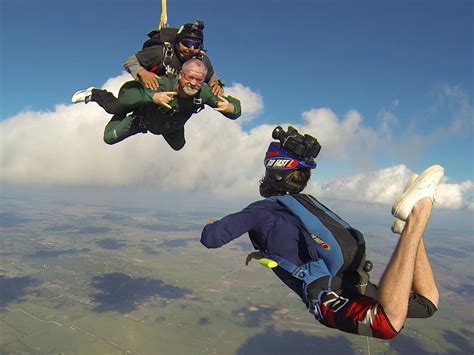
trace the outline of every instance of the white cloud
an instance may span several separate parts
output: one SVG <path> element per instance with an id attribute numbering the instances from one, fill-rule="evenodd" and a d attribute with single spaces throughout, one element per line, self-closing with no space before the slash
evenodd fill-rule
<path id="1" fill-rule="evenodd" d="M 256 184 L 261 173 L 261 163 L 271 129 L 261 127 L 249 133 L 244 132 L 236 121 L 229 120 L 217 112 L 209 108 L 192 117 L 186 126 L 187 145 L 177 153 L 169 147 L 163 138 L 149 133 L 144 135 L 140 134 L 113 146 L 106 145 L 102 140 L 103 130 L 110 116 L 94 103 L 82 104 L 72 105 L 58 105 L 53 112 L 24 112 L 0 123 L 1 149 L 1 180 L 6 183 L 93 186 L 120 186 L 140 184 L 168 189 L 211 190 L 216 194 L 227 196 L 238 196 L 245 190 L 250 191 L 249 187 Z M 257 116 L 264 106 L 260 95 L 239 84 L 235 84 L 226 91 L 240 98 L 247 109 L 247 120 Z M 123 82 L 130 78 L 125 74 L 107 81 L 103 87 L 116 93 Z"/>
<path id="2" fill-rule="evenodd" d="M 331 181 L 325 185 L 315 181 L 308 188 L 308 192 L 313 192 L 316 196 L 346 200 L 372 203 L 393 204 L 402 193 L 408 180 L 414 172 L 410 171 L 405 165 L 399 165 L 384 169 L 367 173 L 363 173 L 337 180 Z M 438 207 L 451 209 L 466 208 L 472 208 L 472 203 L 466 200 L 466 195 L 473 191 L 474 185 L 472 181 L 466 181 L 459 184 L 449 183 L 448 178 L 444 177 L 438 186 L 436 196 L 436 202 Z"/>
<path id="3" fill-rule="evenodd" d="M 244 131 L 238 121 L 230 120 L 209 108 L 194 116 L 186 125 L 187 144 L 180 152 L 173 151 L 161 137 L 150 134 L 139 134 L 113 146 L 106 145 L 102 140 L 103 130 L 110 116 L 94 103 L 71 105 L 59 105 L 51 112 L 24 112 L 0 123 L 0 166 L 2 183 L 10 183 L 34 185 L 91 186 L 101 187 L 139 186 L 168 191 L 185 191 L 211 194 L 222 199 L 236 198 L 251 199 L 258 195 L 258 180 L 263 174 L 263 155 L 269 143 L 273 126 L 261 124 L 249 131 Z M 399 165 L 376 171 L 368 168 L 378 147 L 387 143 L 387 139 L 377 130 L 364 126 L 362 114 L 352 110 L 341 120 L 329 109 L 322 108 L 308 111 L 303 114 L 304 124 L 294 126 L 304 132 L 314 132 L 324 147 L 321 156 L 323 160 L 344 161 L 355 165 L 362 173 L 321 184 L 316 180 L 309 187 L 308 191 L 320 196 L 356 201 L 391 204 L 401 192 L 411 173 L 405 165 Z M 438 200 L 441 207 L 458 208 L 470 204 L 466 199 L 474 186 L 471 180 L 460 184 L 450 183 L 446 180 L 439 188 Z M 234 84 L 225 91 L 242 99 L 242 105 L 247 113 L 242 120 L 257 118 L 264 108 L 262 96 L 239 84 Z M 126 73 L 107 81 L 103 86 L 116 94 L 120 85 L 130 77 Z"/>
<path id="4" fill-rule="evenodd" d="M 448 108 L 451 112 L 451 121 L 448 127 L 444 127 L 441 131 L 441 136 L 452 135 L 458 135 L 460 134 L 464 135 L 469 133 L 472 137 L 474 116 L 474 109 L 471 104 L 469 96 L 465 93 L 457 86 L 445 85 L 438 87 L 434 90 L 434 94 L 437 98 L 437 103 L 433 109 L 435 111 L 440 111 L 444 108 Z"/>
<path id="5" fill-rule="evenodd" d="M 230 95 L 240 99 L 241 103 L 242 112 L 242 116 L 236 122 L 240 124 L 253 120 L 261 114 L 263 110 L 263 99 L 260 93 L 253 92 L 250 88 L 238 83 L 233 83 L 233 85 L 225 90 L 225 95 Z"/>
<path id="6" fill-rule="evenodd" d="M 381 135 L 376 131 L 368 127 L 363 125 L 363 117 L 358 111 L 349 111 L 344 118 L 340 120 L 336 117 L 335 113 L 329 109 L 325 108 L 315 109 L 302 113 L 306 124 L 301 128 L 310 132 L 314 132 L 324 149 L 324 156 L 328 159 L 346 160 L 350 159 L 352 162 L 365 161 L 367 156 L 373 156 L 373 152 L 380 143 Z"/>

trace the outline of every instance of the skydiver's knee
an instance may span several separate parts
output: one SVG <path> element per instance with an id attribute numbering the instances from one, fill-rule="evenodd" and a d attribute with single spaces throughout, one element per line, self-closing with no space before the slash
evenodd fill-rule
<path id="1" fill-rule="evenodd" d="M 399 332 L 382 332 L 384 333 L 380 333 L 373 337 L 375 338 L 385 340 L 392 340 L 396 338 L 398 336 Z"/>
<path id="2" fill-rule="evenodd" d="M 430 318 L 431 317 L 438 311 L 438 307 L 434 305 L 434 304 L 430 302 L 426 309 L 426 318 Z"/>
<path id="3" fill-rule="evenodd" d="M 186 142 L 181 142 L 183 143 L 175 144 L 169 144 L 172 149 L 176 151 L 178 151 L 182 149 L 184 147 L 185 143 Z"/>
<path id="4" fill-rule="evenodd" d="M 108 136 L 104 135 L 103 139 L 106 144 L 111 145 L 118 143 L 119 140 L 115 138 Z"/>
<path id="5" fill-rule="evenodd" d="M 439 307 L 430 299 L 421 295 L 413 294 L 410 298 L 408 306 L 407 318 L 427 318 L 431 317 L 435 314 Z"/>
<path id="6" fill-rule="evenodd" d="M 387 319 L 389 324 L 390 324 L 393 331 L 398 334 L 402 329 L 404 326 L 405 322 L 407 318 L 405 314 L 398 314 L 400 315 L 396 315 L 388 316 L 387 314 Z M 382 338 L 385 339 L 387 338 Z"/>
<path id="7" fill-rule="evenodd" d="M 372 331 L 370 335 L 375 338 L 386 340 L 391 340 L 395 338 L 400 332 L 403 328 L 404 324 L 406 320 L 406 316 L 401 314 L 395 315 L 388 315 L 380 304 L 380 309 L 376 316 L 377 322 L 372 323 L 371 326 Z"/>

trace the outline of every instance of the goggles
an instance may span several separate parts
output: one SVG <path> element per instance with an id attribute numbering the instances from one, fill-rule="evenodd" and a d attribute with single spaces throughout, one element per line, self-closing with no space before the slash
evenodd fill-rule
<path id="1" fill-rule="evenodd" d="M 182 38 L 184 39 L 181 39 L 180 43 L 186 47 L 189 48 L 193 47 L 195 49 L 201 49 L 202 45 L 202 41 L 198 39 L 186 38 Z"/>

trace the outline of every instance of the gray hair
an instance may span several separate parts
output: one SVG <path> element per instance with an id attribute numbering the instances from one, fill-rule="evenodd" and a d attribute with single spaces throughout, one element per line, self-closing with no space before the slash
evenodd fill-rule
<path id="1" fill-rule="evenodd" d="M 207 76 L 208 69 L 201 59 L 195 58 L 193 58 L 188 60 L 183 64 L 182 69 L 183 72 L 187 72 L 190 66 L 196 66 L 198 67 L 204 71 L 204 76 Z"/>

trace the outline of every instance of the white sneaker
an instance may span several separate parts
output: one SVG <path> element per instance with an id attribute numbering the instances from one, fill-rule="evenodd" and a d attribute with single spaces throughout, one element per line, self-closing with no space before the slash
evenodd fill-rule
<path id="1" fill-rule="evenodd" d="M 84 90 L 77 91 L 72 97 L 71 99 L 72 103 L 74 103 L 85 102 L 86 104 L 91 100 L 92 90 L 92 89 L 96 89 L 93 87 L 89 87 L 88 89 Z"/>
<path id="2" fill-rule="evenodd" d="M 392 232 L 396 234 L 401 234 L 405 226 L 405 224 L 406 222 L 400 219 L 396 218 L 395 218 L 393 223 L 391 227 Z M 403 192 L 405 192 L 407 189 L 414 181 L 419 175 L 415 173 L 409 179 L 407 183 L 404 188 Z"/>
<path id="3" fill-rule="evenodd" d="M 418 201 L 424 198 L 430 198 L 433 203 L 437 185 L 444 174 L 444 168 L 439 165 L 434 165 L 424 171 L 413 181 L 392 208 L 392 215 L 397 218 L 406 221 L 414 206 Z"/>
<path id="4" fill-rule="evenodd" d="M 406 222 L 400 219 L 396 218 L 395 218 L 393 223 L 391 227 L 391 231 L 396 234 L 400 234 L 403 232 Z"/>

